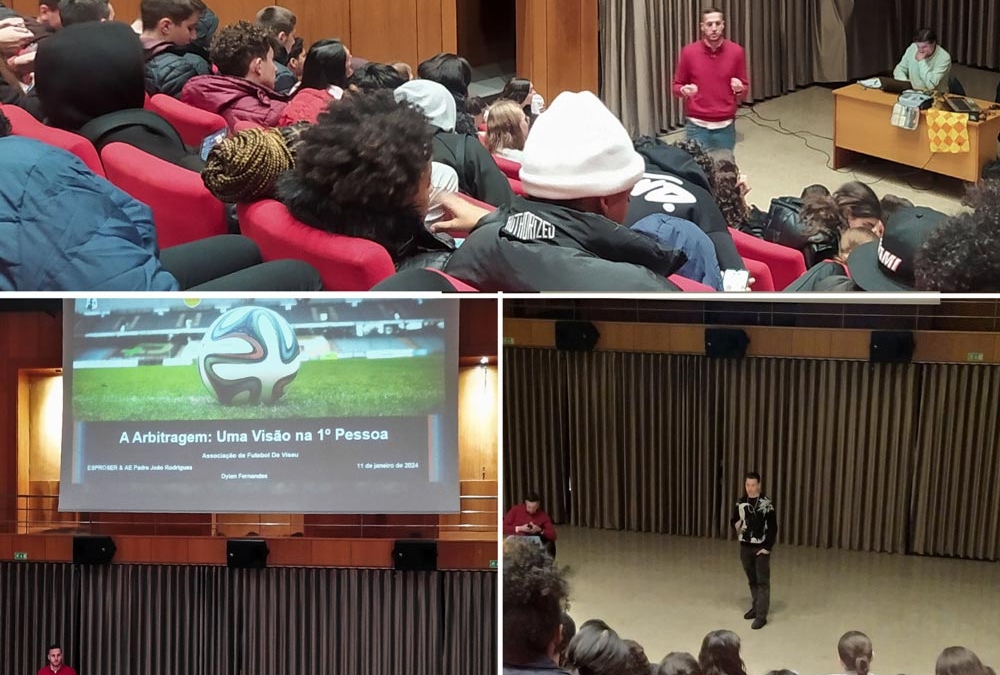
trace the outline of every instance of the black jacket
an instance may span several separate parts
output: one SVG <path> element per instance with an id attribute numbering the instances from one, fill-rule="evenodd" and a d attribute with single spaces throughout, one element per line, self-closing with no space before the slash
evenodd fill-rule
<path id="1" fill-rule="evenodd" d="M 833 277 L 845 277 L 845 271 L 844 266 L 834 260 L 825 260 L 815 264 L 783 290 L 783 292 L 819 292 L 823 290 L 833 290 L 827 288 L 827 284 L 833 281 Z"/>
<path id="2" fill-rule="evenodd" d="M 25 110 L 34 117 L 40 121 L 44 121 L 44 115 L 41 104 L 34 90 L 26 94 L 20 86 L 12 85 L 2 78 L 0 78 L 0 104 L 16 106 Z"/>
<path id="3" fill-rule="evenodd" d="M 510 204 L 485 217 L 452 256 L 445 267 L 447 273 L 483 291 L 536 292 L 662 292 L 679 290 L 667 278 L 687 261 L 683 254 L 660 246 L 651 239 L 621 226 L 599 215 L 580 212 L 561 206 L 514 197 Z"/>
<path id="4" fill-rule="evenodd" d="M 168 43 L 161 42 L 145 47 L 145 89 L 150 95 L 161 93 L 178 98 L 185 84 L 195 76 L 212 74 L 211 64 L 196 50 L 190 50 Z"/>
<path id="5" fill-rule="evenodd" d="M 630 227 L 645 217 L 666 214 L 694 222 L 707 234 L 714 244 L 721 269 L 745 269 L 745 264 L 737 250 L 725 219 L 712 195 L 705 189 L 681 177 L 651 168 L 647 161 L 647 171 L 633 189 L 625 224 Z"/>
<path id="6" fill-rule="evenodd" d="M 743 520 L 744 526 L 738 536 L 741 545 L 760 547 L 769 551 L 773 549 L 778 531 L 777 521 L 773 501 L 761 492 L 759 497 L 750 499 L 745 495 L 739 499 L 736 505 L 730 522 L 734 525 Z"/>
<path id="7" fill-rule="evenodd" d="M 488 204 L 499 207 L 508 204 L 514 196 L 509 182 L 488 151 L 476 137 L 457 133 L 438 130 L 434 137 L 432 160 L 452 167 L 457 172 L 460 191 Z"/>

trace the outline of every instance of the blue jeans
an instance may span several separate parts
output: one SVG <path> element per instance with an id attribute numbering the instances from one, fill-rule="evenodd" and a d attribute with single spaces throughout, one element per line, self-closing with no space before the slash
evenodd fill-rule
<path id="1" fill-rule="evenodd" d="M 697 125 L 690 121 L 686 122 L 685 128 L 687 140 L 691 140 L 698 141 L 707 150 L 720 149 L 734 151 L 736 141 L 735 128 L 735 121 L 727 127 L 720 129 L 708 129 Z"/>

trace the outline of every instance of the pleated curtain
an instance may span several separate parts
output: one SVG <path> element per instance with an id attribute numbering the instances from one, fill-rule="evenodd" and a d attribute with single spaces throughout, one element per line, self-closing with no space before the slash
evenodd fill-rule
<path id="1" fill-rule="evenodd" d="M 225 567 L 129 565 L 98 567 L 48 563 L 0 563 L 0 673 L 35 673 L 45 662 L 45 647 L 52 639 L 61 642 L 68 662 L 81 674 L 128 675 L 138 672 L 165 675 L 295 674 L 319 669 L 328 674 L 431 675 L 494 672 L 496 660 L 497 574 L 484 571 L 401 572 L 365 569 L 271 568 L 264 570 L 230 570 Z"/>
<path id="2" fill-rule="evenodd" d="M 1000 559 L 1000 429 L 995 412 L 1000 404 L 1000 367 L 920 364 L 876 364 L 848 361 L 766 358 L 723 360 L 694 355 L 613 352 L 569 353 L 540 349 L 508 348 L 505 352 L 506 503 L 521 501 L 525 485 L 540 490 L 543 504 L 557 522 L 586 527 L 722 538 L 732 537 L 728 521 L 748 469 L 762 473 L 765 491 L 777 502 L 782 543 L 863 551 L 936 554 L 982 559 Z M 535 467 L 555 467 L 561 470 L 535 472 Z M 545 412 L 523 418 L 523 410 Z"/>

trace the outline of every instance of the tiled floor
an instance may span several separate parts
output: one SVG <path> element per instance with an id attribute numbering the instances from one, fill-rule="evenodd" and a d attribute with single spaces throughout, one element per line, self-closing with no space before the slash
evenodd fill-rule
<path id="1" fill-rule="evenodd" d="M 769 624 L 756 632 L 741 616 L 751 604 L 735 541 L 727 541 L 563 527 L 559 531 L 557 563 L 569 567 L 571 614 L 578 625 L 589 618 L 603 618 L 623 636 L 642 643 L 650 660 L 660 661 L 670 650 L 697 653 L 702 639 L 709 631 L 722 628 L 733 630 L 741 637 L 743 657 L 750 675 L 761 675 L 773 669 L 789 668 L 803 675 L 819 675 L 841 672 L 835 644 L 846 630 L 860 630 L 872 637 L 875 653 L 871 670 L 880 675 L 933 673 L 936 656 L 947 646 L 962 645 L 974 650 L 987 665 L 1000 666 L 1000 564 L 909 556 L 777 546 L 772 563 L 772 609 Z"/>

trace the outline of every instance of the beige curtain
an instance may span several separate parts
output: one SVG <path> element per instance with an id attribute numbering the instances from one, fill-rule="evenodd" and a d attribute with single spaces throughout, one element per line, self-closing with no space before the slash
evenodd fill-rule
<path id="1" fill-rule="evenodd" d="M 1000 368 L 951 364 L 925 365 L 927 371 L 920 391 L 922 418 L 930 418 L 934 423 L 921 424 L 916 445 L 917 462 L 911 521 L 913 536 L 913 551 L 917 553 L 994 560 L 1000 558 L 1000 420 Z"/>
<path id="2" fill-rule="evenodd" d="M 951 55 L 955 62 L 971 66 L 1000 69 L 1000 41 L 997 36 L 1000 23 L 1000 4 L 995 0 L 914 0 L 915 11 L 909 10 L 915 15 L 914 28 L 929 26 L 937 31 L 940 43 Z"/>
<path id="3" fill-rule="evenodd" d="M 1000 559 L 1000 431 L 995 412 L 1000 404 L 1000 367 L 976 366 L 953 376 L 948 366 L 762 358 L 718 360 L 701 356 L 618 352 L 563 353 L 552 350 L 512 348 L 505 351 L 508 482 L 538 485 L 555 521 L 588 527 L 730 538 L 728 521 L 746 470 L 758 470 L 777 505 L 782 543 L 866 551 L 936 553 L 964 557 Z M 560 472 L 535 473 L 534 467 L 563 466 Z M 559 401 L 545 398 L 558 389 Z M 520 498 L 509 491 L 508 503 Z"/>
<path id="4" fill-rule="evenodd" d="M 94 567 L 65 564 L 0 562 L 0 673 L 34 673 L 45 663 L 45 645 L 52 640 L 61 641 L 68 663 L 82 674 L 125 675 L 142 672 L 169 675 L 236 675 L 240 673 L 295 674 L 316 669 L 336 673 L 440 675 L 493 672 L 496 663 L 497 611 L 496 574 L 487 571 L 406 573 L 389 570 L 274 568 L 263 570 L 230 570 L 224 567 L 124 565 Z"/>

